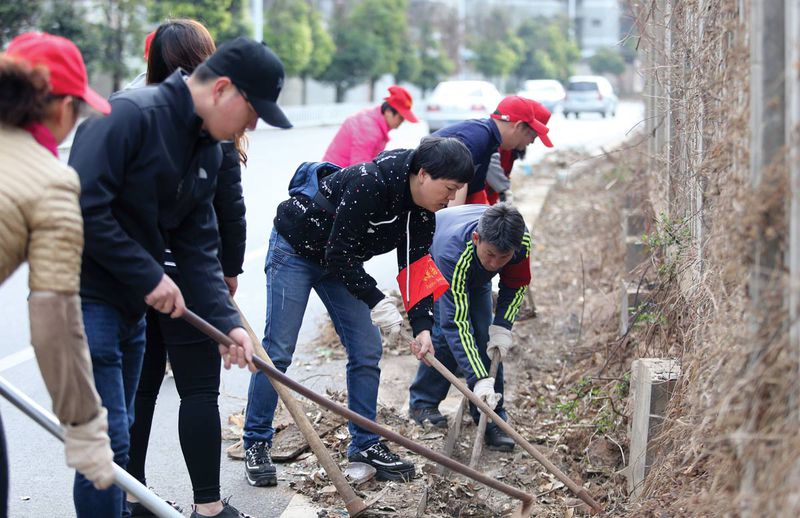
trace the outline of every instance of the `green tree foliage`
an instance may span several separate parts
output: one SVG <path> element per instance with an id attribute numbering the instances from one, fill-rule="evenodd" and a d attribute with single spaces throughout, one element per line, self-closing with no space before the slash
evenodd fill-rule
<path id="1" fill-rule="evenodd" d="M 98 4 L 102 19 L 96 26 L 99 30 L 101 45 L 101 52 L 98 60 L 100 69 L 106 71 L 111 75 L 113 92 L 119 90 L 130 74 L 126 61 L 127 57 L 143 50 L 144 33 L 142 26 L 140 4 L 139 0 L 102 0 Z"/>
<path id="2" fill-rule="evenodd" d="M 311 37 L 312 47 L 309 61 L 300 74 L 302 81 L 302 103 L 307 104 L 307 85 L 309 77 L 317 80 L 322 79 L 325 72 L 332 60 L 335 49 L 335 45 L 332 37 L 327 30 L 323 22 L 319 12 L 312 7 L 308 12 L 308 24 L 311 31 Z"/>
<path id="3" fill-rule="evenodd" d="M 231 18 L 231 24 L 226 28 L 221 28 L 216 38 L 217 45 L 240 36 L 252 37 L 252 21 L 250 15 L 250 0 L 229 0 L 221 3 L 229 4 L 228 8 Z"/>
<path id="4" fill-rule="evenodd" d="M 312 32 L 309 22 L 309 7 L 305 0 L 274 0 L 265 14 L 264 40 L 275 52 L 283 60 L 286 76 L 299 76 L 308 65 L 310 61 L 312 52 Z"/>
<path id="5" fill-rule="evenodd" d="M 147 15 L 151 23 L 158 24 L 169 18 L 189 18 L 201 22 L 209 31 L 215 41 L 220 41 L 220 37 L 229 37 L 233 31 L 234 24 L 233 22 L 232 7 L 236 7 L 235 4 L 240 4 L 239 0 L 232 1 L 208 0 L 194 0 L 190 1 L 172 0 L 147 0 Z"/>
<path id="6" fill-rule="evenodd" d="M 10 0 L 0 3 L 0 48 L 4 48 L 15 36 L 23 32 L 32 28 L 39 13 L 41 1 L 37 0 Z"/>
<path id="7" fill-rule="evenodd" d="M 542 78 L 555 79 L 565 81 L 573 72 L 574 64 L 581 58 L 576 41 L 569 39 L 566 23 L 563 19 L 546 19 L 538 18 L 523 21 L 517 29 L 516 33 L 522 44 L 520 60 L 514 71 L 514 75 L 521 80 Z"/>
<path id="8" fill-rule="evenodd" d="M 471 46 L 475 54 L 474 67 L 486 77 L 507 78 L 517 66 L 520 52 L 525 44 L 514 34 L 511 12 L 507 9 L 494 8 L 487 16 L 478 19 L 477 22 L 482 29 L 474 32 L 481 35 L 473 39 Z"/>
<path id="9" fill-rule="evenodd" d="M 589 59 L 589 65 L 592 71 L 596 74 L 611 74 L 617 76 L 621 75 L 625 69 L 625 62 L 620 52 L 610 48 L 601 48 L 596 51 L 595 55 Z"/>
<path id="10" fill-rule="evenodd" d="M 397 65 L 397 70 L 395 74 L 395 82 L 398 83 L 404 82 L 413 83 L 417 82 L 421 69 L 420 49 L 410 37 L 403 40 L 400 59 Z"/>
<path id="11" fill-rule="evenodd" d="M 95 73 L 100 66 L 104 55 L 101 38 L 102 34 L 99 28 L 96 24 L 87 23 L 88 12 L 85 5 L 77 3 L 72 0 L 52 0 L 40 17 L 38 27 L 43 31 L 65 37 L 75 43 L 81 51 L 89 73 L 90 77 Z"/>
<path id="12" fill-rule="evenodd" d="M 429 32 L 423 33 L 420 51 L 420 70 L 417 79 L 414 83 L 419 86 L 424 96 L 427 91 L 431 90 L 441 81 L 454 72 L 455 65 L 449 57 L 438 39 Z"/>

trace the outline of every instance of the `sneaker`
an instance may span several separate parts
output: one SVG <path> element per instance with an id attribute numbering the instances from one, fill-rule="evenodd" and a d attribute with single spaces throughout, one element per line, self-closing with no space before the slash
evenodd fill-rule
<path id="1" fill-rule="evenodd" d="M 401 460 L 397 454 L 392 453 L 386 445 L 379 442 L 363 450 L 348 457 L 348 462 L 360 462 L 368 464 L 372 466 L 376 469 L 376 480 L 382 480 L 409 482 L 415 475 L 415 468 L 412 463 Z"/>
<path id="2" fill-rule="evenodd" d="M 247 480 L 250 485 L 259 487 L 264 486 L 277 486 L 277 475 L 276 468 L 272 461 L 270 454 L 270 446 L 265 442 L 254 442 L 245 452 L 245 462 L 246 476 Z"/>
<path id="3" fill-rule="evenodd" d="M 138 502 L 130 502 L 126 501 L 125 503 L 130 513 L 131 518 L 148 518 L 158 516 L 152 512 L 152 511 L 142 504 Z M 165 500 L 166 503 L 180 513 L 184 510 L 173 501 Z"/>
<path id="4" fill-rule="evenodd" d="M 190 516 L 190 518 L 254 518 L 238 510 L 229 503 L 230 497 L 222 500 L 223 508 L 219 513 L 210 517 L 198 513 L 195 509 Z"/>
<path id="5" fill-rule="evenodd" d="M 514 440 L 505 432 L 497 426 L 491 423 L 487 428 L 485 433 L 484 440 L 485 443 L 490 450 L 503 452 L 509 452 L 513 451 L 515 444 Z"/>
<path id="6" fill-rule="evenodd" d="M 409 413 L 410 417 L 418 424 L 424 427 L 427 420 L 433 427 L 444 429 L 448 427 L 447 418 L 441 414 L 438 408 L 410 408 Z"/>

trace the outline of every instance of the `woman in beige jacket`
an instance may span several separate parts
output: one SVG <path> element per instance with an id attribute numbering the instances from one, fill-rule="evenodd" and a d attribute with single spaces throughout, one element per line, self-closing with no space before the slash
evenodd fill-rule
<path id="1" fill-rule="evenodd" d="M 24 261 L 28 260 L 30 296 L 28 300 L 32 345 L 56 415 L 64 427 L 66 462 L 93 482 L 98 489 L 105 489 L 113 483 L 113 456 L 107 433 L 107 414 L 95 389 L 90 358 L 85 338 L 78 290 L 83 238 L 82 220 L 78 201 L 79 183 L 76 172 L 57 159 L 57 144 L 64 140 L 76 123 L 79 110 L 84 101 L 102 113 L 109 113 L 109 104 L 88 87 L 85 67 L 79 50 L 70 40 L 42 33 L 27 33 L 13 39 L 5 54 L 0 54 L 0 283 L 4 282 Z M 8 468 L 4 433 L 0 422 L 0 516 L 7 516 Z"/>

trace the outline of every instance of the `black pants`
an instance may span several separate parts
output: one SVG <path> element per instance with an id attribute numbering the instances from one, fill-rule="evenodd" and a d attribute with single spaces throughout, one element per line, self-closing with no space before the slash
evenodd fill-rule
<path id="1" fill-rule="evenodd" d="M 145 468 L 146 455 L 156 401 L 163 378 L 168 354 L 180 400 L 178 428 L 180 444 L 193 487 L 194 503 L 199 504 L 214 502 L 220 500 L 220 476 L 221 430 L 218 402 L 221 360 L 217 344 L 182 320 L 175 320 L 150 308 L 147 315 L 147 343 L 140 380 L 135 399 L 135 419 L 130 431 L 130 458 L 127 469 L 130 474 L 146 485 Z"/>
<path id="2" fill-rule="evenodd" d="M 9 471 L 4 428 L 0 417 L 0 518 L 6 518 L 8 515 L 8 501 L 9 479 Z"/>

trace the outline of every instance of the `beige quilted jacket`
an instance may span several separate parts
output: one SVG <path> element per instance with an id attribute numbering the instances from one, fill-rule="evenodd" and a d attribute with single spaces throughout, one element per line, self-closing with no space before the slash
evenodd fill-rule
<path id="1" fill-rule="evenodd" d="M 76 171 L 61 162 L 35 141 L 27 131 L 0 126 L 0 283 L 4 282 L 26 259 L 29 265 L 31 340 L 46 384 L 52 396 L 54 410 L 62 422 L 80 424 L 97 415 L 99 399 L 94 388 L 91 365 L 82 324 L 78 294 L 83 240 L 82 221 L 78 198 L 80 188 Z"/>

